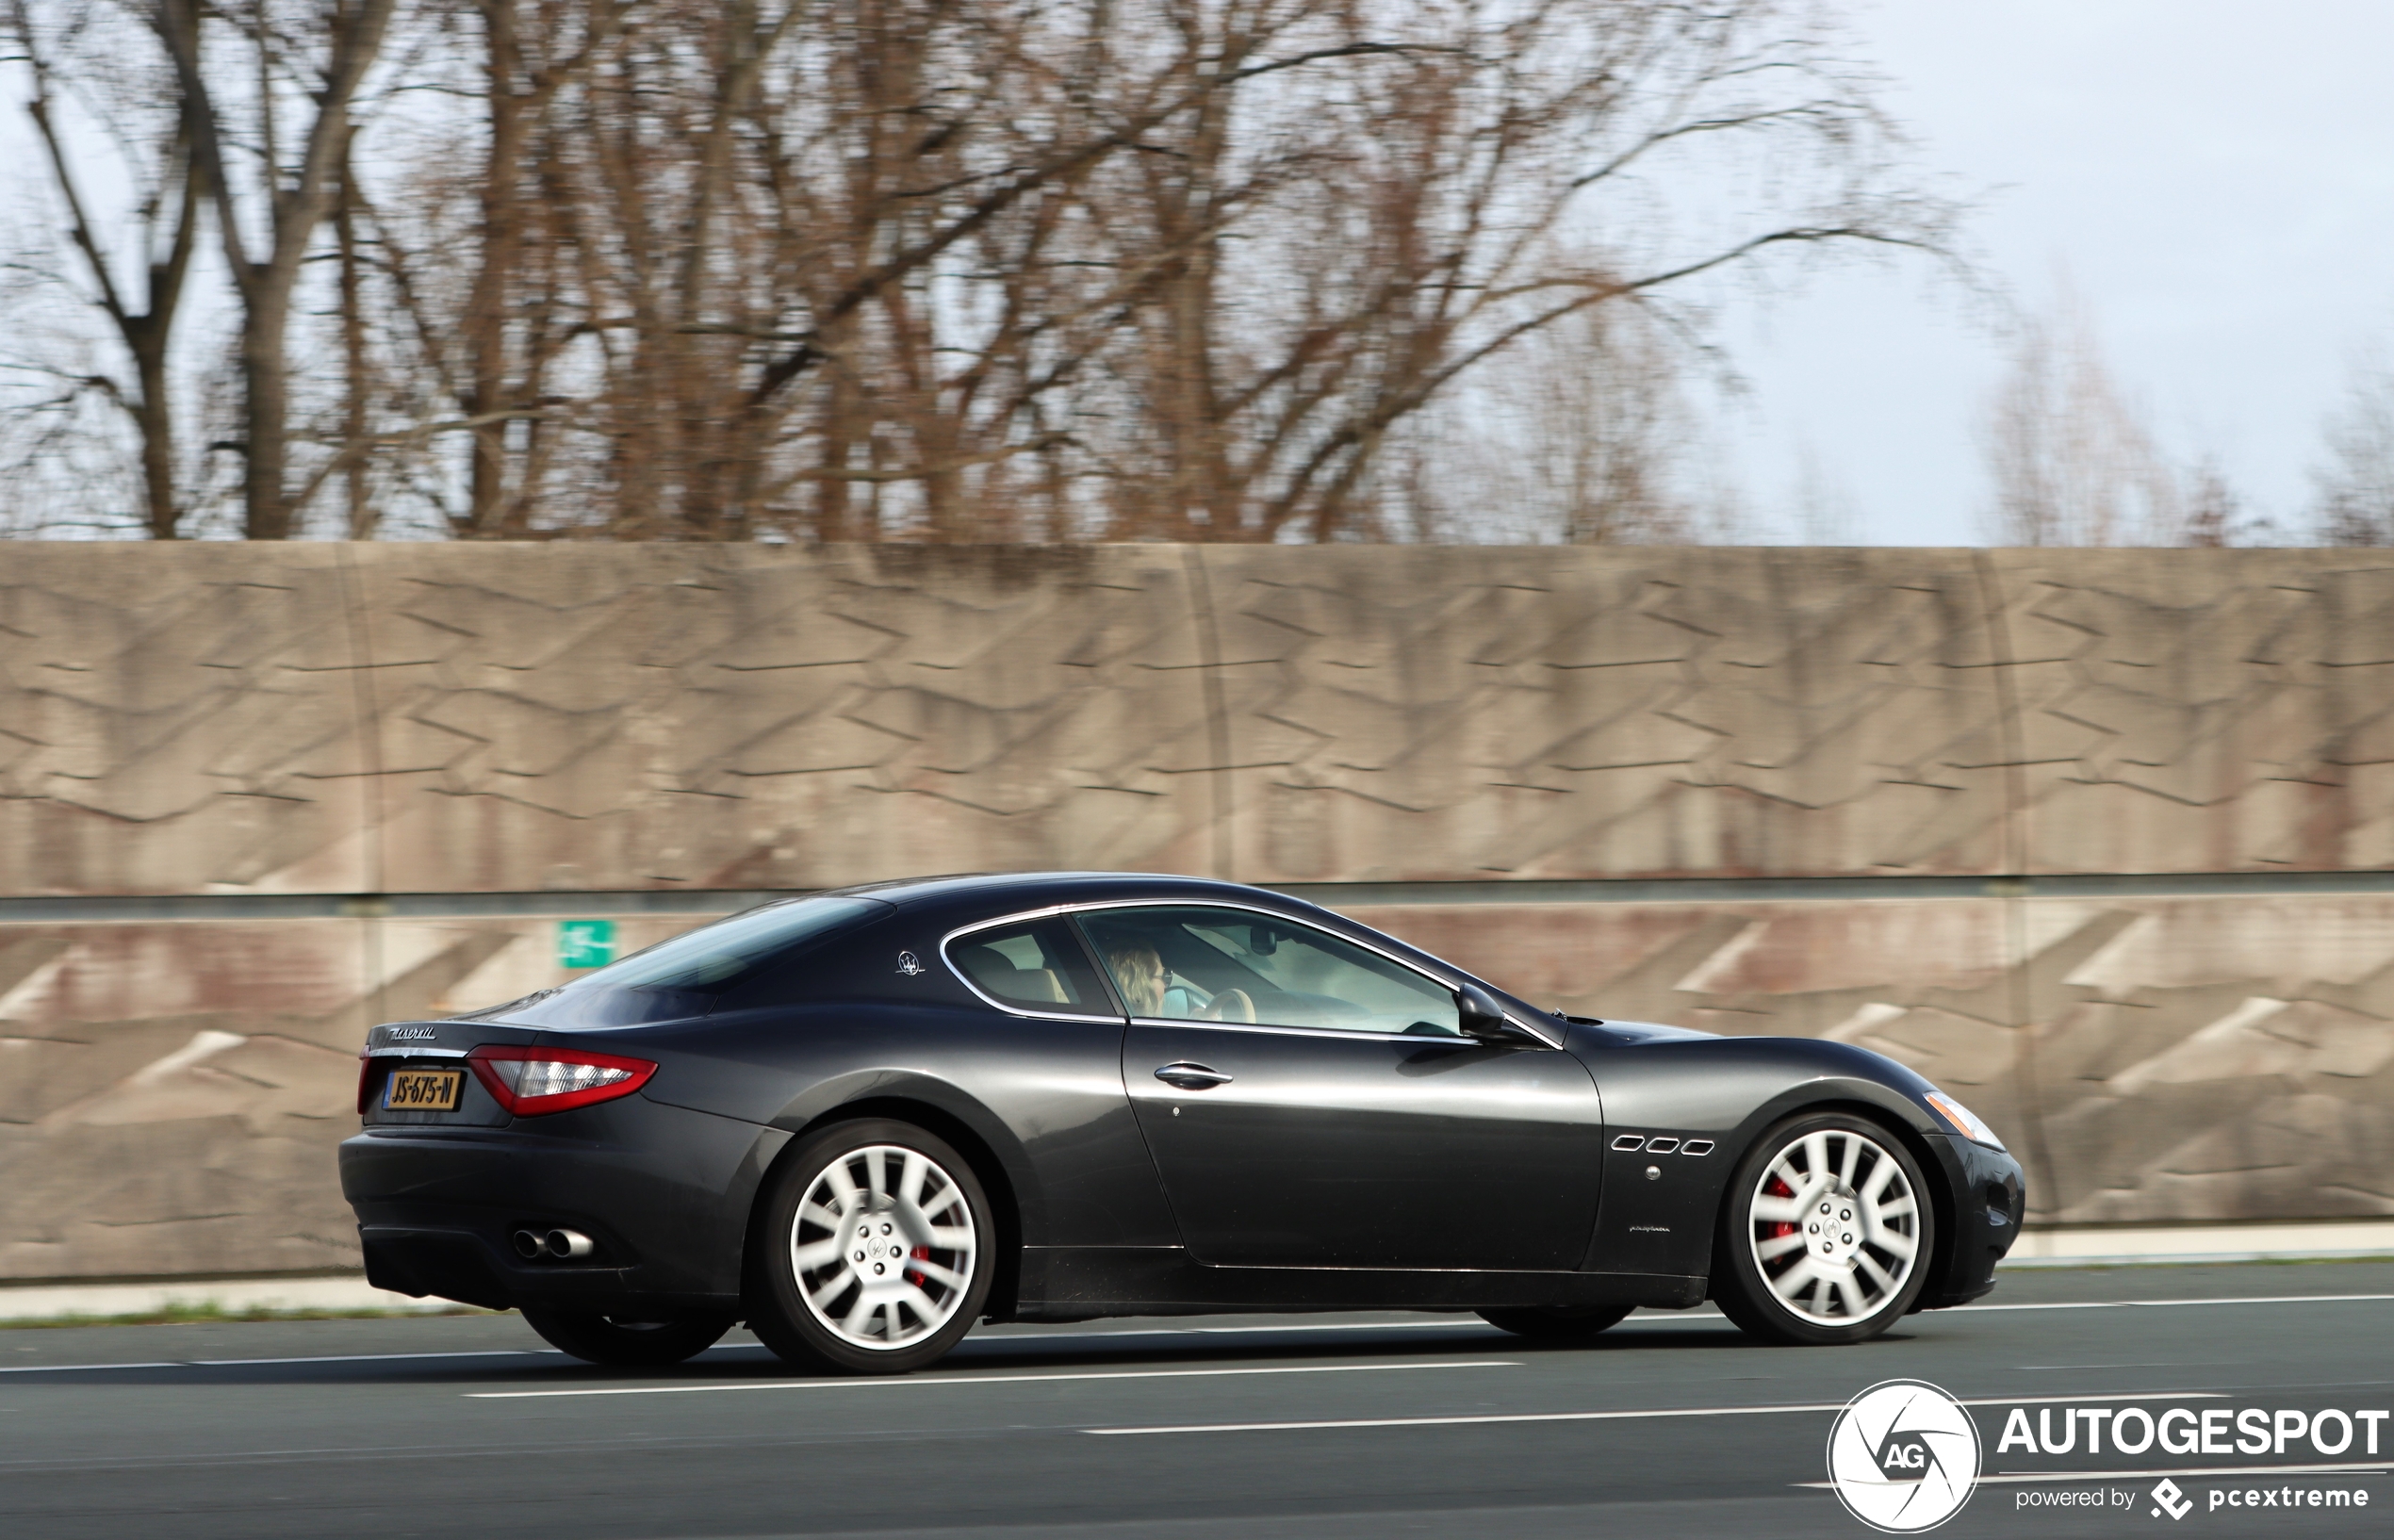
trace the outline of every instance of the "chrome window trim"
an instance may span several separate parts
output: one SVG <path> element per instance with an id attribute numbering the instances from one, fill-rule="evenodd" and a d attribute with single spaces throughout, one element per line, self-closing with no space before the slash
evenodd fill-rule
<path id="1" fill-rule="evenodd" d="M 1442 986 L 1451 993 L 1460 991 L 1461 982 L 1446 979 L 1414 962 L 1367 942 L 1326 929 L 1314 921 L 1252 904 L 1229 900 L 1170 898 L 1105 900 L 1059 904 L 1040 911 L 1074 914 L 1133 908 L 1211 908 L 1255 913 L 1325 934 L 1376 955 L 1397 966 Z M 1159 1024 L 1227 1025 L 1335 1035 L 1344 1037 L 1419 1042 L 1444 1040 L 1419 1035 L 1348 1032 L 1334 1028 L 1282 1026 L 1271 1024 L 1196 1023 L 1162 1018 Z M 1560 1050 L 1561 1043 L 1535 1026 L 1518 1020 L 1508 1011 L 1503 1017 L 1508 1024 L 1525 1032 L 1549 1050 Z M 1158 1024 L 1158 1019 L 1133 1018 L 1140 1024 Z M 1454 1040 L 1469 1042 L 1478 1040 L 1459 1032 Z M 1484 989 L 1476 979 L 1468 981 Z"/>
<path id="2" fill-rule="evenodd" d="M 992 920 L 977 921 L 952 930 L 942 937 L 937 949 L 943 964 L 973 995 L 1005 1014 L 1028 1019 L 1123 1024 L 1126 1019 L 1121 1012 L 1109 1011 L 1100 1014 L 1038 1010 L 1000 1000 L 984 991 L 953 960 L 949 948 L 955 940 L 989 929 L 1064 915 L 1068 907 L 1054 904 L 1036 909 L 1011 914 Z M 1101 975 L 1100 983 L 1110 988 Z"/>
<path id="3" fill-rule="evenodd" d="M 1224 1022 L 1208 1020 L 1133 1017 L 1129 1024 L 1145 1027 L 1192 1028 L 1295 1035 L 1342 1040 L 1414 1044 L 1484 1046 L 1479 1040 L 1459 1032 L 1452 1034 L 1391 1033 L 1354 1031 L 1327 1027 L 1314 1027 L 1259 1023 Z"/>

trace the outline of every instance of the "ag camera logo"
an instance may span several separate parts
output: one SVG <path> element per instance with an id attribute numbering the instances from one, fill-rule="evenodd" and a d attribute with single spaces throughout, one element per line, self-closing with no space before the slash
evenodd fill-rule
<path id="1" fill-rule="evenodd" d="M 1969 1499 L 1980 1470 L 1981 1450 L 1976 1427 L 1961 1404 L 1940 1387 L 1920 1381 L 1895 1380 L 1875 1384 L 1854 1397 L 1840 1413 L 1828 1441 L 1828 1466 L 1832 1486 L 1847 1510 L 1861 1522 L 1885 1533 L 1911 1534 L 1932 1530 L 1956 1515 Z"/>

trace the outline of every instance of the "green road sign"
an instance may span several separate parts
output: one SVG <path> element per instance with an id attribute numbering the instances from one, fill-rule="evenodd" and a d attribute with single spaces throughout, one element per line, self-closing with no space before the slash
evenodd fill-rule
<path id="1" fill-rule="evenodd" d="M 561 920 L 558 925 L 559 959 L 562 966 L 570 969 L 585 969 L 602 966 L 612 960 L 615 951 L 615 923 L 611 920 Z"/>

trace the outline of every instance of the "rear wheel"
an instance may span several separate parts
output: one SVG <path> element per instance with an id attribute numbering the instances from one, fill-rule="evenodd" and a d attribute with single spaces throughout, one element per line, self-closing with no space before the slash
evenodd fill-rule
<path id="1" fill-rule="evenodd" d="M 731 1327 L 734 1318 L 728 1314 L 683 1315 L 657 1321 L 577 1310 L 527 1306 L 520 1309 L 527 1323 L 548 1342 L 570 1355 L 590 1363 L 611 1367 L 664 1367 L 681 1362 L 715 1344 Z"/>
<path id="2" fill-rule="evenodd" d="M 1501 1329 L 1535 1340 L 1562 1343 L 1589 1341 L 1627 1317 L 1632 1306 L 1587 1305 L 1486 1309 L 1478 1312 L 1482 1319 Z"/>
<path id="3" fill-rule="evenodd" d="M 1726 1315 L 1749 1335 L 1781 1343 L 1815 1345 L 1853 1344 L 1879 1335 L 1909 1310 L 1924 1286 L 1934 1243 L 1933 1207 L 1919 1166 L 1898 1139 L 1870 1117 L 1839 1112 L 1800 1116 L 1776 1126 L 1759 1140 L 1735 1171 L 1716 1250 L 1714 1296 Z"/>
<path id="4" fill-rule="evenodd" d="M 995 1230 L 987 1200 L 972 1169 L 951 1146 L 924 1129 L 891 1120 L 859 1120 L 822 1130 L 784 1161 L 765 1199 L 755 1237 L 748 1325 L 778 1355 L 804 1366 L 851 1373 L 904 1373 L 944 1356 L 978 1319 L 989 1293 L 995 1258 Z"/>

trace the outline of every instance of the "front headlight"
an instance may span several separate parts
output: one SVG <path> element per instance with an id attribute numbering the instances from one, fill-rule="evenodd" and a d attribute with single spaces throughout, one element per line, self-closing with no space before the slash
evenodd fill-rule
<path id="1" fill-rule="evenodd" d="M 1941 1091 L 1933 1090 L 1926 1095 L 1927 1102 L 1959 1132 L 1968 1139 L 1999 1150 L 2007 1148 L 1989 1124 L 1953 1098 Z"/>

